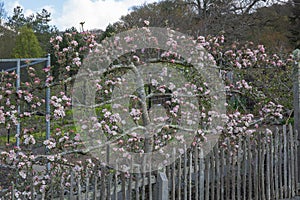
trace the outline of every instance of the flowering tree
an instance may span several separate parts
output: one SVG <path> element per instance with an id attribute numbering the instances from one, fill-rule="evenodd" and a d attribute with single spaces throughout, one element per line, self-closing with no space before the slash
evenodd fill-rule
<path id="1" fill-rule="evenodd" d="M 66 187 L 70 186 L 70 166 L 77 177 L 87 173 L 99 164 L 99 149 L 107 149 L 107 141 L 113 141 L 110 145 L 113 155 L 131 159 L 130 151 L 139 154 L 158 151 L 162 158 L 173 156 L 162 148 L 175 143 L 180 155 L 186 142 L 195 146 L 203 145 L 210 140 L 211 133 L 221 135 L 221 141 L 229 140 L 234 142 L 238 135 L 251 135 L 258 131 L 259 126 L 267 121 L 282 118 L 283 107 L 278 99 L 273 99 L 252 81 L 247 81 L 242 72 L 245 68 L 251 70 L 262 67 L 283 68 L 289 69 L 293 61 L 291 57 L 282 60 L 277 56 L 267 54 L 262 44 L 256 47 L 252 44 L 226 46 L 223 36 L 215 37 L 183 38 L 179 39 L 185 44 L 194 44 L 186 48 L 199 48 L 200 56 L 208 56 L 209 66 L 217 66 L 225 83 L 222 89 L 227 95 L 227 103 L 221 106 L 226 106 L 226 112 L 220 113 L 216 108 L 217 91 L 211 88 L 209 77 L 205 77 L 195 69 L 187 57 L 183 57 L 174 50 L 181 50 L 173 32 L 169 30 L 170 35 L 164 35 L 167 49 L 148 48 L 136 50 L 135 40 L 140 39 L 127 35 L 104 40 L 102 44 L 97 44 L 94 35 L 88 32 L 79 33 L 75 32 L 58 35 L 50 40 L 54 50 L 54 55 L 57 59 L 57 66 L 49 66 L 44 69 L 45 81 L 38 77 L 35 69 L 27 67 L 31 79 L 23 84 L 18 91 L 14 84 L 16 73 L 1 72 L 1 94 L 0 121 L 7 129 L 19 123 L 28 123 L 22 127 L 21 146 L 1 151 L 1 162 L 17 170 L 16 198 L 31 198 L 39 193 L 48 193 L 59 189 L 62 180 L 66 182 Z M 41 120 L 52 120 L 51 138 L 42 142 L 47 150 L 45 154 L 35 154 L 36 145 L 41 138 L 38 133 L 43 133 L 43 128 L 34 126 Z M 51 115 L 35 118 L 36 110 L 45 107 L 45 101 L 41 93 L 46 86 L 52 88 L 51 103 Z M 113 55 L 115 49 L 122 52 L 108 61 L 106 71 L 92 70 L 96 60 L 105 58 L 98 55 Z M 149 22 L 145 21 L 144 39 L 157 44 L 159 39 L 153 36 L 148 26 Z M 255 104 L 250 110 L 247 103 L 242 100 L 250 95 Z M 51 165 L 47 172 L 36 170 L 35 165 Z M 77 110 L 76 122 L 71 121 L 75 106 L 82 109 Z M 73 155 L 89 155 L 96 152 L 94 159 L 84 156 L 77 158 Z M 213 126 L 215 120 L 222 121 L 222 126 Z M 171 78 L 174 74 L 182 77 L 182 81 Z M 120 47 L 125 45 L 132 51 L 126 51 Z M 26 105 L 18 112 L 17 105 Z M 60 86 L 71 83 L 69 89 Z M 32 181 L 35 191 L 28 187 Z M 58 76 L 54 78 L 52 73 L 57 73 L 58 69 Z M 233 70 L 234 78 L 228 76 Z M 133 89 L 131 84 L 136 84 L 137 88 Z M 148 82 L 143 82 L 144 78 L 149 78 Z M 79 76 L 73 76 L 80 70 Z M 50 183 L 56 187 L 50 189 Z M 79 81 L 74 84 L 75 77 Z M 122 170 L 126 171 L 126 164 Z M 154 70 L 147 71 L 148 67 Z M 211 54 L 202 53 L 207 51 Z"/>

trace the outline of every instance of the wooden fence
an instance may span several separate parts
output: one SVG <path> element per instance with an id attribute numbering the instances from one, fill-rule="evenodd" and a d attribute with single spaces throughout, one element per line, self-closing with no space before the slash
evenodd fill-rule
<path id="1" fill-rule="evenodd" d="M 98 169 L 93 173 L 87 173 L 83 176 L 76 176 L 74 171 L 70 171 L 70 179 L 67 181 L 71 184 L 66 184 L 65 180 L 61 178 L 59 184 L 52 184 L 45 192 L 35 191 L 31 191 L 38 193 L 31 199 L 126 199 L 144 199 L 160 199 L 165 200 L 169 199 L 188 200 L 196 199 L 205 200 L 242 200 L 248 200 L 252 199 L 259 200 L 273 200 L 278 199 L 291 198 L 295 196 L 297 192 L 297 163 L 298 159 L 297 150 L 298 143 L 297 134 L 293 132 L 293 127 L 291 125 L 278 128 L 271 133 L 261 133 L 250 137 L 244 136 L 237 138 L 236 146 L 228 145 L 228 148 L 221 147 L 217 144 L 210 153 L 204 156 L 202 150 L 196 147 L 187 150 L 178 160 L 160 171 L 155 171 L 148 173 L 133 174 L 119 173 L 106 167 L 101 167 L 101 174 L 98 173 Z M 12 198 L 15 189 L 18 185 L 13 185 L 10 195 Z"/>

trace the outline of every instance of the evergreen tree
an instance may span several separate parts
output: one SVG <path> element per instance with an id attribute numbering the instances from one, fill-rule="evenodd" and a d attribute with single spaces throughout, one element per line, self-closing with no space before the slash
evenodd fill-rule
<path id="1" fill-rule="evenodd" d="M 21 28 L 19 33 L 17 37 L 16 38 L 16 43 L 15 47 L 13 51 L 13 57 L 18 58 L 29 58 L 42 57 L 44 53 L 43 54 L 42 48 L 41 48 L 37 38 L 34 33 L 32 29 L 26 26 L 25 26 Z"/>
<path id="2" fill-rule="evenodd" d="M 13 15 L 9 17 L 8 18 L 8 22 L 5 24 L 8 26 L 12 29 L 17 31 L 19 29 L 28 23 L 28 21 L 25 16 L 23 12 L 23 10 L 20 6 L 16 6 L 18 7 L 14 8 Z"/>

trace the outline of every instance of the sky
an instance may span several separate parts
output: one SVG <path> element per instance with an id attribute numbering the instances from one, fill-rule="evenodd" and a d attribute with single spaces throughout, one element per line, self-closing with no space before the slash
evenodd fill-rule
<path id="1" fill-rule="evenodd" d="M 84 27 L 85 30 L 100 29 L 104 30 L 109 23 L 113 23 L 119 20 L 122 15 L 128 14 L 132 6 L 141 5 L 145 3 L 152 3 L 158 0 L 4 0 L 4 6 L 10 17 L 13 13 L 13 9 L 17 6 L 21 6 L 26 17 L 33 13 L 40 12 L 44 8 L 51 13 L 51 17 L 52 21 L 49 24 L 54 25 L 60 30 L 64 30 L 67 28 L 75 27 L 78 29 L 81 27 L 79 22 L 85 22 Z"/>

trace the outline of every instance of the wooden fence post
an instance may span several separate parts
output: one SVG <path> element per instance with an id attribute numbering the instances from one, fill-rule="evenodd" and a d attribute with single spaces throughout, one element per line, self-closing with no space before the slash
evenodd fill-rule
<path id="1" fill-rule="evenodd" d="M 163 172 L 159 172 L 157 176 L 157 190 L 158 200 L 167 200 L 169 199 L 168 192 L 169 194 L 168 184 L 168 180 L 166 174 Z"/>
<path id="2" fill-rule="evenodd" d="M 298 49 L 296 49 L 293 53 L 294 56 L 296 61 L 295 63 L 294 74 L 294 130 L 298 132 L 298 134 L 300 131 L 300 50 Z M 299 133 L 298 135 L 298 140 L 297 144 L 298 151 L 297 149 L 298 155 L 300 155 L 300 147 L 299 142 L 300 138 L 300 134 Z M 298 173 L 297 181 L 298 185 L 297 189 L 299 190 L 300 182 L 300 173 Z M 296 166 L 298 171 L 300 171 L 300 159 L 298 159 L 298 163 L 296 164 L 299 166 Z"/>

